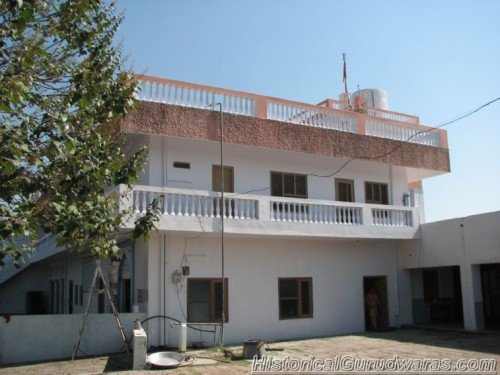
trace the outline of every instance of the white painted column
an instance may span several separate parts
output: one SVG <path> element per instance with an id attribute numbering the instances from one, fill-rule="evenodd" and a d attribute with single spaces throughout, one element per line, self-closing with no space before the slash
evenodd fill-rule
<path id="1" fill-rule="evenodd" d="M 159 297 L 160 289 L 160 267 L 161 263 L 160 258 L 160 246 L 159 235 L 153 232 L 149 241 L 147 244 L 148 250 L 148 304 L 147 302 L 148 310 L 148 317 L 160 315 L 160 301 Z M 160 319 L 153 319 L 148 322 L 147 328 L 148 344 L 151 346 L 156 346 L 160 345 Z"/>
<path id="2" fill-rule="evenodd" d="M 413 202 L 414 202 L 414 206 L 418 208 L 417 213 L 418 211 L 420 225 L 421 224 L 425 223 L 425 215 L 424 200 L 423 189 L 420 187 L 416 187 L 418 188 L 411 189 L 410 192 L 411 197 Z"/>
<path id="3" fill-rule="evenodd" d="M 479 265 L 464 264 L 460 266 L 461 285 L 462 289 L 463 312 L 464 328 L 468 330 L 476 330 L 484 328 L 484 319 L 482 315 L 482 309 L 477 309 L 475 305 L 480 305 L 482 302 L 481 281 L 480 276 L 480 269 Z"/>

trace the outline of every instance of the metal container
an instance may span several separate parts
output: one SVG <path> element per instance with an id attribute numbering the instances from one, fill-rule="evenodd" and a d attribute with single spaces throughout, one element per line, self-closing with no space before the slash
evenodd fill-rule
<path id="1" fill-rule="evenodd" d="M 262 358 L 262 356 L 266 354 L 265 346 L 265 342 L 262 340 L 246 340 L 245 342 L 244 340 L 243 351 L 243 359 L 253 359 L 256 355 L 258 358 Z"/>
<path id="2" fill-rule="evenodd" d="M 179 367 L 180 363 L 184 361 L 185 357 L 184 355 L 179 353 L 173 352 L 158 352 L 152 354 L 148 356 L 147 360 L 147 364 L 157 368 L 161 368 L 170 369 Z"/>

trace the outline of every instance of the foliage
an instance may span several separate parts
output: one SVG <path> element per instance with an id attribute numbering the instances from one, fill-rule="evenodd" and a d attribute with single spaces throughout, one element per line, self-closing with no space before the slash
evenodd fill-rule
<path id="1" fill-rule="evenodd" d="M 56 234 L 56 243 L 71 250 L 89 250 L 94 254 L 106 257 L 116 252 L 120 224 L 129 213 L 117 211 L 117 195 L 104 193 L 108 187 L 117 184 L 129 184 L 137 179 L 148 152 L 146 148 L 132 152 L 125 149 L 125 138 L 116 123 L 134 107 L 133 94 L 136 86 L 132 74 L 123 68 L 123 60 L 120 47 L 114 45 L 113 38 L 122 19 L 116 12 L 114 4 L 106 4 L 97 0 L 71 0 L 65 1 L 35 0 L 27 1 L 2 0 L 0 6 L 0 265 L 7 254 L 19 260 L 29 251 L 40 232 Z M 151 228 L 154 217 L 154 207 L 150 207 L 148 218 L 137 221 L 132 234 L 139 237 Z M 31 240 L 29 244 L 19 247 L 15 240 L 27 235 Z"/>

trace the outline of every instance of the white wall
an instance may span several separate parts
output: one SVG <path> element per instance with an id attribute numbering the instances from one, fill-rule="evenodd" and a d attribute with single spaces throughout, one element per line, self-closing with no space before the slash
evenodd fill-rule
<path id="1" fill-rule="evenodd" d="M 29 315 L 27 316 L 12 316 L 8 324 L 4 319 L 0 319 L 0 363 L 6 364 L 65 358 L 70 358 L 83 321 L 83 315 Z M 119 352 L 124 345 L 113 314 L 89 314 L 80 347 L 87 355 L 95 355 L 115 352 Z M 120 314 L 120 318 L 128 338 L 130 337 L 135 319 L 145 320 L 145 314 Z M 84 355 L 80 351 L 79 356 Z"/>
<path id="2" fill-rule="evenodd" d="M 156 186 L 164 186 L 189 189 L 212 190 L 212 165 L 220 163 L 219 145 L 217 142 L 201 141 L 179 138 L 151 136 L 148 143 L 151 153 L 147 173 L 143 175 L 140 184 Z M 326 175 L 336 170 L 344 163 L 345 159 L 290 152 L 231 144 L 224 144 L 224 165 L 234 166 L 234 184 L 235 192 L 243 193 L 252 190 L 259 190 L 251 194 L 270 195 L 270 190 L 260 190 L 270 187 L 270 171 Z M 389 200 L 395 205 L 403 205 L 403 193 L 408 192 L 407 168 L 395 166 L 391 168 L 388 164 L 362 161 L 354 161 L 334 177 L 323 178 L 308 176 L 308 197 L 314 199 L 335 200 L 335 191 L 334 178 L 354 179 L 355 183 L 355 201 L 359 203 L 365 202 L 364 181 L 379 182 L 389 184 Z M 183 169 L 173 168 L 173 161 L 187 162 L 191 163 L 191 169 Z M 141 136 L 136 142 L 145 142 L 145 137 Z"/>
<path id="3" fill-rule="evenodd" d="M 421 225 L 421 240 L 407 241 L 397 241 L 398 255 L 398 267 L 405 269 L 417 269 L 433 267 L 460 266 L 460 271 L 464 320 L 464 328 L 472 330 L 481 329 L 484 323 L 482 313 L 482 297 L 479 265 L 483 264 L 500 263 L 500 211 L 495 212 L 424 224 Z M 450 295 L 450 288 L 443 285 L 441 292 L 445 295 Z"/>
<path id="4" fill-rule="evenodd" d="M 400 265 L 404 268 L 417 268 L 462 265 L 496 263 L 500 262 L 500 211 L 454 219 L 423 224 L 421 226 L 421 241 L 397 241 Z"/>
<path id="5" fill-rule="evenodd" d="M 47 302 L 45 309 L 49 311 L 50 284 L 49 280 L 50 274 L 50 268 L 42 264 L 34 264 L 29 267 L 29 272 L 25 270 L 8 280 L 0 286 L 0 314 L 26 314 L 26 293 L 30 291 L 41 291 Z"/>
<path id="6" fill-rule="evenodd" d="M 230 237 L 226 239 L 225 261 L 229 292 L 229 321 L 226 325 L 225 333 L 226 343 L 241 343 L 243 339 L 260 338 L 267 340 L 319 336 L 364 331 L 363 276 L 387 276 L 388 288 L 388 306 L 391 325 L 397 325 L 393 254 L 392 241 L 362 241 L 304 240 Z M 220 238 L 210 235 L 194 236 L 166 235 L 165 272 L 162 268 L 163 234 L 155 234 L 148 244 L 149 264 L 156 268 L 149 273 L 149 292 L 150 300 L 148 316 L 157 315 L 161 310 L 160 271 L 165 274 L 166 315 L 184 321 L 186 310 L 186 277 L 179 285 L 179 296 L 171 278 L 173 272 L 180 269 L 184 253 L 190 268 L 190 277 L 220 277 L 221 267 Z M 278 287 L 278 277 L 312 277 L 314 318 L 279 320 Z M 148 324 L 149 345 L 159 343 L 162 329 L 159 322 Z M 166 326 L 168 345 L 177 346 L 177 331 Z M 190 330 L 188 341 L 200 341 L 200 334 Z M 211 344 L 212 336 L 203 333 L 203 340 Z"/>

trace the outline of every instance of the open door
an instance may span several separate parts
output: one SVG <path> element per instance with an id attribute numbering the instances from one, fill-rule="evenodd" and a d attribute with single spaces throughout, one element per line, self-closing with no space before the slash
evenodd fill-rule
<path id="1" fill-rule="evenodd" d="M 387 280 L 386 276 L 370 276 L 363 278 L 363 297 L 365 316 L 365 330 L 370 331 L 387 330 L 389 325 L 388 312 L 387 285 Z"/>

